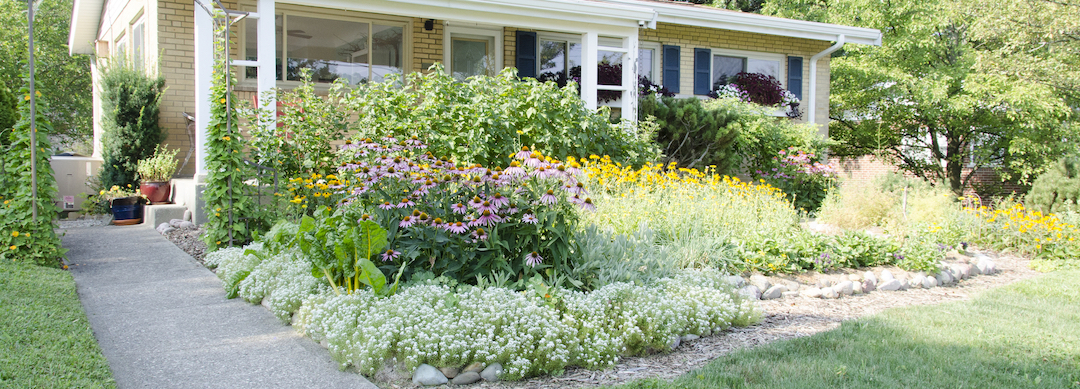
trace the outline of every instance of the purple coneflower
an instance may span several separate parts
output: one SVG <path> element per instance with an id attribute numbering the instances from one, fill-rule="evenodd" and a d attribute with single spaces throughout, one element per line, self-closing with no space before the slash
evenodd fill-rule
<path id="1" fill-rule="evenodd" d="M 358 224 L 359 223 L 363 221 L 372 220 L 372 216 L 368 214 L 363 214 L 358 220 Z"/>
<path id="2" fill-rule="evenodd" d="M 398 208 L 402 208 L 409 207 L 415 205 L 415 204 L 411 199 L 405 198 L 398 203 L 396 207 Z"/>
<path id="3" fill-rule="evenodd" d="M 569 202 L 573 204 L 580 205 L 584 203 L 584 199 L 582 199 L 579 195 L 575 195 L 568 199 Z"/>
<path id="4" fill-rule="evenodd" d="M 522 218 L 522 222 L 530 224 L 536 224 L 538 223 L 538 219 L 532 214 L 524 214 Z"/>
<path id="5" fill-rule="evenodd" d="M 585 189 L 584 184 L 580 182 L 577 182 L 573 187 L 571 191 L 572 194 L 577 195 L 583 195 L 587 193 Z"/>
<path id="6" fill-rule="evenodd" d="M 404 228 L 406 228 L 412 226 L 415 222 L 416 224 L 416 219 L 412 218 L 412 216 L 405 216 L 399 224 L 399 227 Z"/>
<path id="7" fill-rule="evenodd" d="M 488 235 L 487 235 L 485 230 L 482 228 L 477 228 L 476 230 L 472 232 L 472 237 L 478 241 L 486 239 Z"/>
<path id="8" fill-rule="evenodd" d="M 592 202 L 591 198 L 587 198 L 579 205 L 584 209 L 590 211 L 595 211 L 596 207 L 595 206 Z"/>
<path id="9" fill-rule="evenodd" d="M 547 190 L 545 194 L 540 197 L 540 203 L 546 205 L 551 205 L 556 203 L 558 199 L 554 194 L 553 190 Z"/>
<path id="10" fill-rule="evenodd" d="M 509 198 L 501 195 L 502 194 L 497 192 L 488 200 L 496 207 L 502 207 L 508 205 L 510 202 Z"/>
<path id="11" fill-rule="evenodd" d="M 521 150 L 517 153 L 514 156 L 514 158 L 523 160 L 529 158 L 531 154 L 532 154 L 527 146 L 522 146 Z"/>
<path id="12" fill-rule="evenodd" d="M 467 208 L 464 204 L 460 203 L 457 203 L 451 206 L 451 208 L 452 212 L 455 213 L 460 214 L 464 214 L 468 212 Z"/>
<path id="13" fill-rule="evenodd" d="M 455 222 L 451 223 L 446 223 L 445 229 L 450 232 L 460 234 L 464 233 L 468 231 L 468 229 L 464 223 L 460 222 Z"/>
<path id="14" fill-rule="evenodd" d="M 474 196 L 474 198 L 469 201 L 469 206 L 472 208 L 477 208 L 481 207 L 484 203 L 484 199 L 483 201 L 479 196 Z"/>
<path id="15" fill-rule="evenodd" d="M 340 149 L 343 150 L 351 150 L 356 149 L 360 146 L 353 144 L 350 140 L 346 140 L 344 145 L 342 145 Z"/>
<path id="16" fill-rule="evenodd" d="M 502 221 L 502 218 L 489 210 L 485 210 L 477 220 L 470 222 L 470 226 L 481 225 L 488 225 L 500 222 Z"/>
<path id="17" fill-rule="evenodd" d="M 544 162 L 541 159 L 542 155 L 536 152 L 533 152 L 525 159 L 524 164 L 530 167 L 535 167 L 540 165 Z"/>
<path id="18" fill-rule="evenodd" d="M 476 208 L 477 212 L 491 212 L 498 211 L 498 207 L 494 205 L 491 201 L 484 201 L 481 205 Z"/>
<path id="19" fill-rule="evenodd" d="M 386 210 L 393 209 L 394 207 L 394 205 L 387 201 L 382 204 L 379 205 L 379 208 Z"/>
<path id="20" fill-rule="evenodd" d="M 527 173 L 525 171 L 521 166 L 521 164 L 517 161 L 512 161 L 509 168 L 506 169 L 503 173 L 508 176 L 514 177 L 518 177 L 523 176 Z"/>
<path id="21" fill-rule="evenodd" d="M 429 190 L 425 187 L 422 186 L 416 190 L 411 193 L 416 196 L 421 196 L 425 195 L 429 193 Z"/>
<path id="22" fill-rule="evenodd" d="M 393 250 L 392 249 L 388 249 L 387 251 L 381 254 L 382 259 L 384 262 L 393 260 L 397 258 L 401 253 Z"/>
<path id="23" fill-rule="evenodd" d="M 543 262 L 544 259 L 536 252 L 534 251 L 525 256 L 526 264 L 532 267 L 534 267 L 539 264 Z"/>

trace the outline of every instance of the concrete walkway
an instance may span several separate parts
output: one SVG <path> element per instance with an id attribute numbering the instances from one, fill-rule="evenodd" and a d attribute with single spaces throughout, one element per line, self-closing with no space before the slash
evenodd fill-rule
<path id="1" fill-rule="evenodd" d="M 279 321 L 269 311 L 239 299 L 227 300 L 221 284 L 216 276 L 147 225 L 91 227 L 67 229 L 63 241 L 81 301 L 103 353 L 107 359 L 119 388 L 376 388 L 360 374 L 339 371 L 326 350 Z"/>

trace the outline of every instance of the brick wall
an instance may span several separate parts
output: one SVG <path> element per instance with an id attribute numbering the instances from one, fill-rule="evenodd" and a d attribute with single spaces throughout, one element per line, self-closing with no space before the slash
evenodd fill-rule
<path id="1" fill-rule="evenodd" d="M 426 71 L 432 64 L 443 61 L 443 36 L 444 24 L 437 20 L 434 22 L 432 31 L 426 31 L 424 28 L 424 22 L 428 19 L 414 18 L 413 22 L 412 55 L 412 72 L 419 72 Z"/>

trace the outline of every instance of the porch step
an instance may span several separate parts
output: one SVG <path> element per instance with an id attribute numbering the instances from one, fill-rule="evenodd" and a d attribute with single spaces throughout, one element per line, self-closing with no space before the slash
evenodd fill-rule
<path id="1" fill-rule="evenodd" d="M 155 228 L 162 223 L 167 223 L 173 219 L 183 219 L 184 214 L 187 209 L 187 207 L 183 205 L 173 204 L 162 204 L 158 205 L 149 205 L 145 206 L 144 215 L 144 223 L 154 228 Z"/>

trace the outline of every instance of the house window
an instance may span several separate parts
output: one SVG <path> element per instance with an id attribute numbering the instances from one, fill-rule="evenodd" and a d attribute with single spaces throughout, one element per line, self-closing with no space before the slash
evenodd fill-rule
<path id="1" fill-rule="evenodd" d="M 783 86 L 785 83 L 782 73 L 783 56 L 763 53 L 743 52 L 730 50 L 712 49 L 712 89 L 731 83 L 736 75 L 741 72 L 752 73 L 758 73 L 775 77 Z"/>
<path id="2" fill-rule="evenodd" d="M 114 55 L 118 58 L 126 60 L 127 56 L 127 44 L 128 38 L 126 34 L 115 39 L 115 48 Z"/>
<path id="3" fill-rule="evenodd" d="M 135 69 L 143 69 L 145 60 L 144 56 L 145 50 L 145 35 L 144 22 L 141 17 L 138 21 L 133 24 L 131 32 L 132 56 L 132 62 Z"/>
<path id="4" fill-rule="evenodd" d="M 660 44 L 652 42 L 639 42 L 637 70 L 638 77 L 642 77 L 647 79 L 651 82 L 656 83 L 660 78 L 660 71 L 661 67 Z"/>
<path id="5" fill-rule="evenodd" d="M 349 18 L 330 18 L 286 12 L 275 17 L 276 35 L 277 80 L 299 81 L 302 69 L 311 69 L 312 81 L 328 83 L 340 78 L 348 80 L 350 84 L 382 81 L 392 74 L 402 75 L 405 23 Z M 257 60 L 257 20 L 247 20 L 245 27 L 245 57 L 249 60 Z M 256 68 L 249 68 L 246 72 L 246 78 L 257 78 Z"/>
<path id="6" fill-rule="evenodd" d="M 502 29 L 467 28 L 452 26 L 446 29 L 447 38 L 445 48 L 447 69 L 456 80 L 463 81 L 473 76 L 484 75 L 493 76 L 502 66 Z"/>
<path id="7" fill-rule="evenodd" d="M 538 81 L 553 81 L 562 87 L 569 81 L 580 82 L 581 70 L 582 47 L 579 37 L 562 36 L 554 34 L 549 35 L 545 34 L 539 36 L 538 55 Z M 599 70 L 598 85 L 621 85 L 621 74 L 613 72 L 605 72 L 605 70 L 615 70 L 614 66 L 621 66 L 623 58 L 623 53 L 599 50 L 597 54 Z M 608 39 L 603 39 L 598 43 L 603 46 L 620 46 L 616 40 Z"/>

